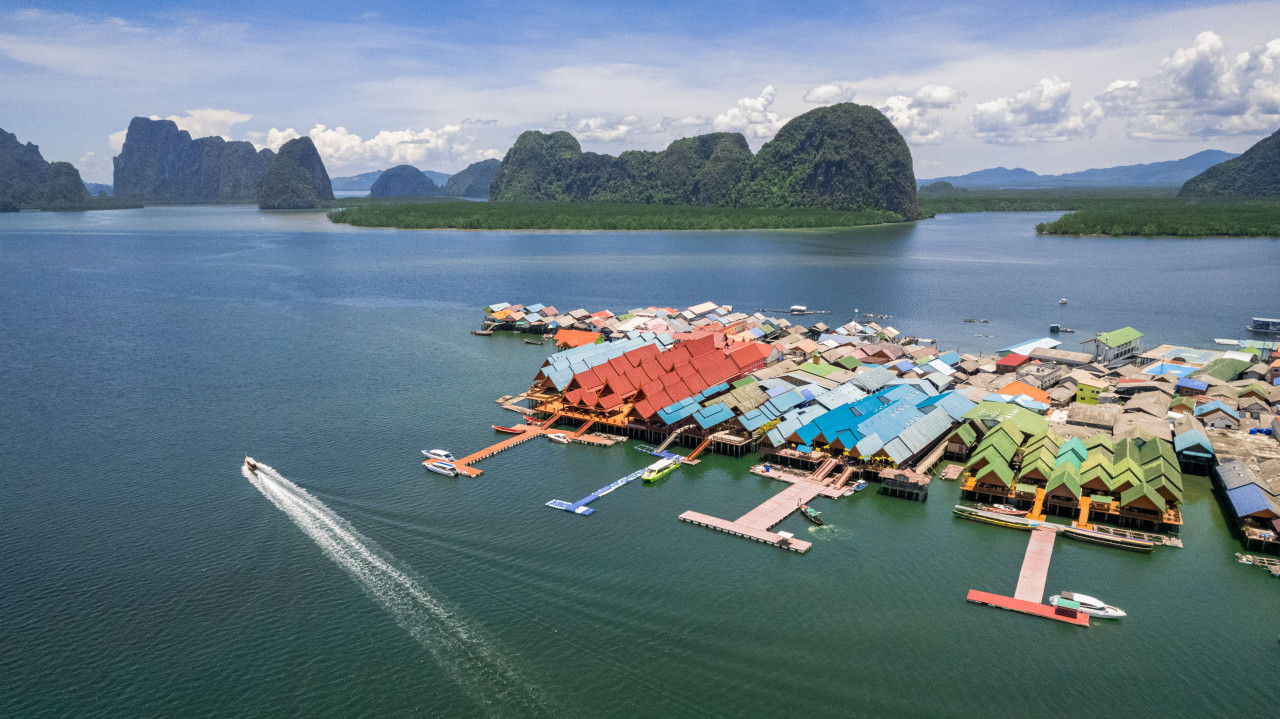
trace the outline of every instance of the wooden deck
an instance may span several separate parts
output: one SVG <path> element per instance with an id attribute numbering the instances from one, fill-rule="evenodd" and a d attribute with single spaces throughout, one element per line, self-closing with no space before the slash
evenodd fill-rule
<path id="1" fill-rule="evenodd" d="M 807 541 L 793 538 L 787 538 L 775 533 L 756 529 L 734 522 L 691 511 L 687 511 L 678 516 L 680 520 L 708 528 L 791 550 L 802 554 L 811 547 L 811 543 Z"/>
<path id="2" fill-rule="evenodd" d="M 474 477 L 481 475 L 483 471 L 470 465 L 543 435 L 563 432 L 570 441 L 603 446 L 611 446 L 615 441 L 589 435 L 572 435 L 565 431 L 523 424 L 517 424 L 512 428 L 521 430 L 521 434 L 511 435 L 497 443 L 459 459 L 452 463 L 456 470 L 463 476 Z M 424 465 L 437 460 L 429 459 L 422 462 Z"/>
<path id="3" fill-rule="evenodd" d="M 1080 626 L 1089 626 L 1089 616 L 1081 612 L 1075 612 L 1073 617 L 1068 610 L 1059 611 L 1054 606 L 1037 603 L 971 589 L 966 597 L 968 601 L 997 607 Z"/>
<path id="4" fill-rule="evenodd" d="M 1037 603 L 1043 602 L 1044 590 L 1047 580 L 1047 573 L 1057 532 L 1044 527 L 1038 527 L 1032 531 L 1030 540 L 1027 547 L 1014 596 L 1018 600 Z"/>

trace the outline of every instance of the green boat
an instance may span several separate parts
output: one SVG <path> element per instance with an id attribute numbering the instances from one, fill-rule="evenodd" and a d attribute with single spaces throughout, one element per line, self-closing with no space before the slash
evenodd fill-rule
<path id="1" fill-rule="evenodd" d="M 654 463 L 647 467 L 642 475 L 642 479 L 647 483 L 655 482 L 664 477 L 674 470 L 680 463 L 676 460 L 668 458 L 664 458 Z"/>
<path id="2" fill-rule="evenodd" d="M 824 521 L 820 518 L 820 512 L 810 507 L 806 504 L 801 504 L 800 507 L 801 512 L 806 519 L 817 525 L 825 525 Z"/>

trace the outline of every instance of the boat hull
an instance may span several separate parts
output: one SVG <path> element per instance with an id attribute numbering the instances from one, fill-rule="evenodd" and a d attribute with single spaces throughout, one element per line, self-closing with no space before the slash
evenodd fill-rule
<path id="1" fill-rule="evenodd" d="M 959 517 L 978 522 L 1028 531 L 1032 530 L 1039 526 L 1048 526 L 1047 522 L 1040 522 L 1023 518 L 1000 514 L 962 505 L 956 505 L 953 511 Z"/>
<path id="2" fill-rule="evenodd" d="M 1119 548 L 1142 553 L 1149 553 L 1153 551 L 1155 544 L 1151 541 L 1118 536 L 1094 531 L 1081 529 L 1077 527 L 1064 527 L 1063 532 L 1069 537 L 1081 541 Z"/>
<path id="3" fill-rule="evenodd" d="M 1125 611 L 1111 605 L 1103 605 L 1105 609 L 1099 609 L 1082 603 L 1078 610 L 1079 611 L 1092 617 L 1107 619 L 1119 619 L 1128 615 Z M 1050 605 L 1057 606 L 1060 595 L 1052 595 L 1049 601 Z"/>
<path id="4" fill-rule="evenodd" d="M 492 429 L 498 432 L 510 434 L 521 434 L 524 432 L 518 429 L 500 426 L 495 424 L 491 424 Z"/>

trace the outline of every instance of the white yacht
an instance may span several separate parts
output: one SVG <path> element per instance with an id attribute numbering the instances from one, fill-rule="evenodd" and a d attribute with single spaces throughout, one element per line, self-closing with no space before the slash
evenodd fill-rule
<path id="1" fill-rule="evenodd" d="M 546 435 L 549 440 L 559 443 L 564 444 L 568 444 L 570 440 L 568 438 L 566 434 L 562 433 L 552 433 Z"/>
<path id="2" fill-rule="evenodd" d="M 437 460 L 424 463 L 424 466 L 430 471 L 447 476 L 454 477 L 458 476 L 458 471 L 453 465 L 447 462 Z"/>
<path id="3" fill-rule="evenodd" d="M 1116 619 L 1127 616 L 1126 612 L 1112 605 L 1108 605 L 1096 598 L 1083 594 L 1071 592 L 1063 592 L 1062 595 L 1054 595 L 1050 597 L 1049 603 L 1056 607 L 1060 599 L 1078 602 L 1080 611 L 1093 617 Z"/>
<path id="4" fill-rule="evenodd" d="M 446 462 L 455 462 L 456 460 L 454 456 L 448 451 L 440 449 L 432 449 L 430 450 L 422 450 L 422 454 L 428 459 L 439 460 Z"/>

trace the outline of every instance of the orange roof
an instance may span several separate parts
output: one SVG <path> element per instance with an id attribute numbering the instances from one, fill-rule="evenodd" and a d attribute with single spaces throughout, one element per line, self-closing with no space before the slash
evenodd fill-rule
<path id="1" fill-rule="evenodd" d="M 1022 381 L 1016 381 L 998 390 L 998 394 L 1014 397 L 1020 395 L 1026 395 L 1030 397 L 1035 401 L 1051 405 L 1051 401 L 1047 393 Z"/>
<path id="2" fill-rule="evenodd" d="M 599 341 L 602 337 L 599 333 L 587 331 L 566 329 L 562 329 L 556 333 L 554 340 L 558 346 L 573 348 L 590 344 L 594 344 Z"/>

